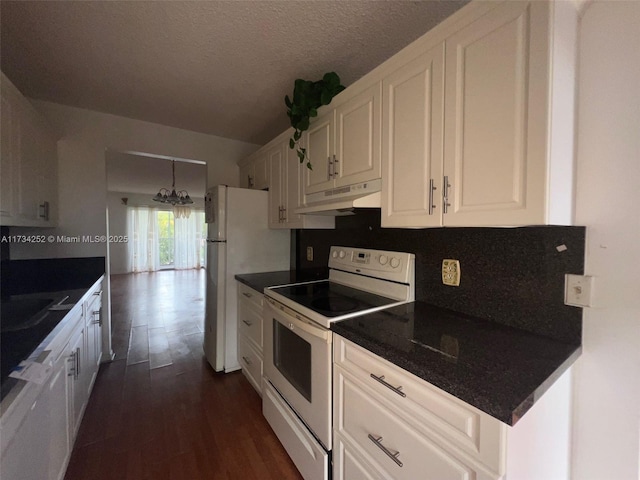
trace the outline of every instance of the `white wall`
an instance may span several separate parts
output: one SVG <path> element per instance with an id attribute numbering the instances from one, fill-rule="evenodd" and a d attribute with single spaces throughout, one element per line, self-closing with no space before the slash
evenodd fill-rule
<path id="1" fill-rule="evenodd" d="M 576 364 L 574 389 L 573 478 L 577 480 L 638 480 L 640 473 L 640 246 L 640 119 L 640 2 L 594 2 L 586 7 L 580 29 L 578 120 L 577 194 L 576 223 L 587 227 L 586 274 L 595 276 L 594 308 L 584 309 L 583 354 Z"/>
<path id="2" fill-rule="evenodd" d="M 59 182 L 59 227 L 50 232 L 55 235 L 104 235 L 106 231 L 106 191 L 105 153 L 107 149 L 121 152 L 134 151 L 203 161 L 207 163 L 207 183 L 212 185 L 222 183 L 234 186 L 238 184 L 238 170 L 236 162 L 254 152 L 259 146 L 247 143 L 126 118 L 42 101 L 32 101 L 37 110 L 41 112 L 60 133 L 62 139 L 58 142 Z M 104 256 L 107 248 L 99 244 L 54 244 L 44 244 L 38 249 L 26 244 L 12 244 L 11 259 L 32 258 Z"/>
<path id="3" fill-rule="evenodd" d="M 212 185 L 222 183 L 234 186 L 238 184 L 238 170 L 236 162 L 257 150 L 259 146 L 247 143 L 102 113 L 40 101 L 32 101 L 37 110 L 42 113 L 59 133 L 58 156 L 59 226 L 46 232 L 56 235 L 107 235 L 107 195 L 105 157 L 107 150 L 123 152 L 138 152 L 204 161 L 207 165 L 207 183 Z M 12 244 L 10 252 L 11 259 L 108 256 L 106 243 L 50 243 L 46 244 Z M 105 331 L 110 331 L 110 284 L 107 276 L 105 292 Z M 104 335 L 103 351 L 110 352 L 110 335 Z M 12 233 L 21 234 L 24 229 L 12 228 Z"/>

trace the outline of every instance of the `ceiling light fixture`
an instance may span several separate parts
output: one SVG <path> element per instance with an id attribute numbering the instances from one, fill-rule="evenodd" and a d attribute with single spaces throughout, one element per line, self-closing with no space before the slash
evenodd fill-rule
<path id="1" fill-rule="evenodd" d="M 162 187 L 157 194 L 153 197 L 153 201 L 174 206 L 174 215 L 178 218 L 188 218 L 190 215 L 190 208 L 186 206 L 194 203 L 186 190 L 183 190 L 176 192 L 175 187 L 175 160 L 172 160 L 172 177 L 173 181 L 171 190 Z"/>

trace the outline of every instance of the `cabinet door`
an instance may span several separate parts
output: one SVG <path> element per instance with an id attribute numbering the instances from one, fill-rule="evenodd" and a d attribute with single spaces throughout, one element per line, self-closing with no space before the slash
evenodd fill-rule
<path id="1" fill-rule="evenodd" d="M 1 94 L 0 119 L 1 138 L 0 141 L 0 214 L 2 217 L 2 224 L 11 224 L 10 219 L 15 215 L 17 206 L 17 186 L 19 182 L 20 136 L 20 122 L 16 102 L 12 100 L 11 93 L 6 91 L 3 81 Z"/>
<path id="2" fill-rule="evenodd" d="M 254 183 L 254 171 L 252 162 L 239 167 L 239 188 L 252 188 Z"/>
<path id="3" fill-rule="evenodd" d="M 380 143 L 381 117 L 381 84 L 377 83 L 371 87 L 340 105 L 335 110 L 336 131 L 335 136 L 334 178 L 336 186 L 344 186 L 380 178 L 381 174 Z"/>
<path id="4" fill-rule="evenodd" d="M 333 178 L 333 163 L 332 156 L 334 152 L 334 117 L 335 111 L 332 110 L 318 117 L 312 122 L 309 129 L 304 135 L 307 152 L 307 158 L 303 167 L 305 171 L 304 175 L 305 179 L 304 190 L 304 194 L 310 194 L 332 188 L 334 183 Z M 311 163 L 313 169 L 309 169 L 305 166 L 307 161 Z"/>
<path id="5" fill-rule="evenodd" d="M 302 203 L 302 188 L 301 179 L 302 175 L 307 168 L 304 164 L 301 164 L 295 150 L 290 149 L 286 146 L 285 153 L 285 158 L 284 181 L 283 191 L 285 208 L 285 223 L 288 228 L 301 228 L 303 223 L 303 216 L 294 213 L 295 209 L 299 207 Z"/>
<path id="6" fill-rule="evenodd" d="M 269 189 L 270 185 L 269 172 L 269 157 L 268 152 L 260 155 L 256 158 L 254 162 L 255 180 L 254 185 L 252 188 L 260 190 L 264 190 Z"/>
<path id="7" fill-rule="evenodd" d="M 67 350 L 56 361 L 48 388 L 50 399 L 49 408 L 50 426 L 48 438 L 49 444 L 49 479 L 57 480 L 63 477 L 72 442 L 69 436 L 69 416 L 70 412 L 69 383 L 73 379 L 68 376 L 68 361 Z"/>
<path id="8" fill-rule="evenodd" d="M 548 2 L 507 2 L 446 39 L 445 148 L 445 174 L 448 178 L 448 207 L 443 218 L 444 225 L 519 225 L 545 222 L 546 109 L 548 65 Z"/>
<path id="9" fill-rule="evenodd" d="M 442 142 L 444 103 L 444 45 L 440 45 L 403 66 L 383 80 L 382 162 L 384 175 L 382 190 L 381 223 L 382 227 L 416 227 L 439 226 L 442 218 L 440 184 L 442 176 L 443 146 Z"/>
<path id="10" fill-rule="evenodd" d="M 270 166 L 270 174 L 271 184 L 269 190 L 269 228 L 283 228 L 284 215 L 283 210 L 285 207 L 285 201 L 283 197 L 285 160 L 285 145 L 281 143 L 270 150 L 268 154 L 268 162 Z"/>
<path id="11" fill-rule="evenodd" d="M 73 409 L 71 413 L 71 437 L 74 438 L 78 430 L 87 400 L 87 389 L 85 386 L 87 382 L 86 372 L 85 349 L 85 329 L 82 325 L 70 340 L 71 362 L 72 362 L 71 371 L 73 385 Z"/>

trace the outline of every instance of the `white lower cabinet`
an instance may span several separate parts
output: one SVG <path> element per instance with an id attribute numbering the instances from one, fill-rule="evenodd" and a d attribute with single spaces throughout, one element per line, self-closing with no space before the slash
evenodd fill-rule
<path id="1" fill-rule="evenodd" d="M 263 294 L 241 283 L 238 284 L 238 357 L 242 368 L 242 372 L 259 394 L 262 395 L 263 340 L 263 321 L 262 316 Z"/>
<path id="2" fill-rule="evenodd" d="M 462 452 L 449 448 L 434 435 L 430 437 L 419 431 L 404 419 L 397 415 L 391 405 L 379 401 L 376 393 L 340 367 L 334 367 L 335 380 L 334 385 L 338 408 L 334 417 L 335 431 L 348 440 L 355 450 L 370 462 L 383 478 L 389 478 L 413 480 L 417 478 L 438 480 L 497 479 L 500 475 L 489 471 L 469 461 Z"/>
<path id="3" fill-rule="evenodd" d="M 52 370 L 46 382 L 42 385 L 26 383 L 9 405 L 2 404 L 2 447 L 0 465 L 0 479 L 5 480 L 61 480 L 64 476 L 73 446 L 97 374 L 99 350 L 95 343 L 102 339 L 96 315 L 86 316 L 88 306 L 98 312 L 100 303 L 101 282 L 97 282 L 68 314 L 62 322 L 60 331 L 45 348 L 36 361 L 52 366 Z M 94 325 L 93 331 L 87 325 Z"/>
<path id="4" fill-rule="evenodd" d="M 454 479 L 495 480 L 509 478 L 524 480 L 569 478 L 570 389 L 571 381 L 570 370 L 561 376 L 516 425 L 511 427 L 366 350 L 334 334 L 333 413 L 334 456 L 333 465 L 334 479 L 346 480 L 361 479 L 400 479 L 443 480 Z"/>

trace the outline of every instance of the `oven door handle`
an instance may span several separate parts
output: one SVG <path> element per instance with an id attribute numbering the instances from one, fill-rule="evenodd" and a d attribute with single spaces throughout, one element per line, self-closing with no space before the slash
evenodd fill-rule
<path id="1" fill-rule="evenodd" d="M 320 326 L 311 320 L 301 315 L 294 312 L 288 308 L 277 303 L 273 300 L 271 298 L 265 297 L 270 306 L 277 315 L 273 316 L 279 323 L 293 331 L 297 329 L 301 330 L 315 337 L 323 340 L 327 343 L 331 343 L 331 331 Z"/>

